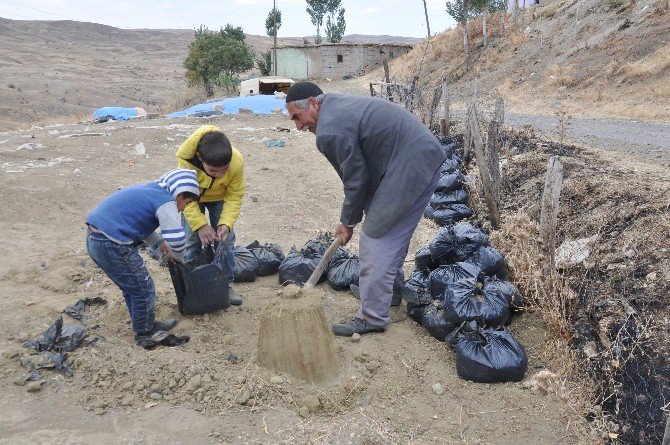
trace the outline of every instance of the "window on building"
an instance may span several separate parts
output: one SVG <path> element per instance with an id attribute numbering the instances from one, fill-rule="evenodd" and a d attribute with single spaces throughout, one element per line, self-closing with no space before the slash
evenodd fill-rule
<path id="1" fill-rule="evenodd" d="M 394 52 L 392 51 L 390 51 L 390 58 L 393 58 L 394 56 Z"/>
<path id="2" fill-rule="evenodd" d="M 337 61 L 338 63 L 342 63 L 343 61 L 343 55 L 337 55 Z"/>

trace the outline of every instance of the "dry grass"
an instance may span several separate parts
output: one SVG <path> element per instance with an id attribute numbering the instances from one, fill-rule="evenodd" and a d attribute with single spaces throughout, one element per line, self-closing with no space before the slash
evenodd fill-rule
<path id="1" fill-rule="evenodd" d="M 178 87 L 169 95 L 166 104 L 158 112 L 165 114 L 185 109 L 196 104 L 205 102 L 212 98 L 207 98 L 202 88 L 190 87 L 185 86 Z"/>
<path id="2" fill-rule="evenodd" d="M 505 215 L 501 229 L 491 234 L 491 243 L 499 250 L 505 252 L 506 263 L 512 280 L 524 294 L 529 309 L 539 311 L 544 319 L 565 339 L 569 334 L 569 327 L 568 300 L 573 300 L 576 296 L 553 268 L 545 268 L 544 264 L 546 259 L 539 235 L 539 225 L 533 221 L 527 213 L 522 211 L 509 215 Z"/>
<path id="3" fill-rule="evenodd" d="M 636 82 L 651 76 L 658 75 L 663 72 L 670 69 L 670 46 L 666 46 L 660 48 L 651 54 L 637 61 L 625 64 L 614 72 L 621 77 L 621 82 Z"/>
<path id="4" fill-rule="evenodd" d="M 573 65 L 555 64 L 547 67 L 547 73 L 550 79 L 552 84 L 568 87 L 574 86 L 576 83 L 575 77 L 576 71 L 575 67 Z"/>

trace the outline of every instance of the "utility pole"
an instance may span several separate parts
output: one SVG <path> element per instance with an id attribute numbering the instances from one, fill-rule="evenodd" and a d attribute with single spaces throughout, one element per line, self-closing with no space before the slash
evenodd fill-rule
<path id="1" fill-rule="evenodd" d="M 426 0 L 423 0 L 425 14 L 427 27 L 428 37 L 429 38 L 431 37 L 431 33 L 430 31 L 428 14 L 427 9 Z"/>
<path id="2" fill-rule="evenodd" d="M 277 15 L 276 4 L 276 0 L 273 0 L 273 26 L 274 30 L 273 33 L 274 37 L 273 42 L 274 69 L 274 75 L 276 78 L 277 74 L 277 54 L 276 50 L 277 46 L 276 42 L 277 40 L 277 30 L 276 23 Z"/>

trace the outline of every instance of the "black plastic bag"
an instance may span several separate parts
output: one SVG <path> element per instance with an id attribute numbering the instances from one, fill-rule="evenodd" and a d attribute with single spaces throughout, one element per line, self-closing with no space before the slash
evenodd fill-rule
<path id="1" fill-rule="evenodd" d="M 323 256 L 328 248 L 334 240 L 333 235 L 327 232 L 321 233 L 314 238 L 306 242 L 301 250 L 315 251 L 318 252 L 319 256 Z"/>
<path id="2" fill-rule="evenodd" d="M 424 212 L 423 216 L 429 219 L 433 219 L 435 214 L 435 209 L 429 204 L 424 211 Z"/>
<path id="3" fill-rule="evenodd" d="M 505 327 L 493 328 L 483 328 L 474 322 L 465 324 L 450 334 L 447 340 L 456 353 L 456 367 L 458 376 L 463 379 L 483 383 L 494 383 L 512 381 L 522 381 L 527 367 L 527 356 L 524 349 L 520 344 Z"/>
<path id="4" fill-rule="evenodd" d="M 484 286 L 484 290 L 488 292 L 500 292 L 508 302 L 511 309 L 516 310 L 522 309 L 524 304 L 524 299 L 523 295 L 517 287 L 512 283 L 506 280 L 498 279 L 494 277 L 485 278 Z"/>
<path id="5" fill-rule="evenodd" d="M 459 262 L 454 264 L 441 266 L 433 270 L 430 274 L 430 289 L 433 299 L 437 299 L 444 300 L 446 291 L 450 285 L 462 279 L 469 278 L 479 282 L 482 279 L 481 270 L 477 267 L 471 264 L 463 262 Z"/>
<path id="6" fill-rule="evenodd" d="M 158 331 L 150 337 L 143 338 L 136 343 L 145 349 L 150 350 L 160 345 L 172 347 L 181 345 L 189 341 L 190 337 L 186 335 L 182 336 L 176 336 L 175 334 L 165 331 Z"/>
<path id="7" fill-rule="evenodd" d="M 442 148 L 446 155 L 448 159 L 451 159 L 453 155 L 455 147 L 457 146 L 456 142 L 453 142 L 449 140 L 441 142 Z"/>
<path id="8" fill-rule="evenodd" d="M 234 264 L 234 282 L 251 282 L 255 281 L 258 275 L 259 265 L 259 261 L 250 250 L 240 246 L 235 246 L 234 251 L 234 255 L 235 259 Z"/>
<path id="9" fill-rule="evenodd" d="M 350 253 L 348 256 L 339 256 L 338 258 L 331 260 L 327 274 L 327 278 L 330 285 L 333 289 L 339 291 L 348 290 L 351 284 L 359 285 L 360 262 L 357 256 Z"/>
<path id="10" fill-rule="evenodd" d="M 457 325 L 446 320 L 444 309 L 432 304 L 427 306 L 423 313 L 421 323 L 433 337 L 441 341 L 445 341 L 446 336 L 455 329 L 459 325 Z"/>
<path id="11" fill-rule="evenodd" d="M 106 300 L 100 297 L 86 297 L 77 301 L 77 302 L 66 307 L 63 311 L 75 319 L 80 320 L 85 316 L 85 307 L 89 306 L 107 304 Z"/>
<path id="12" fill-rule="evenodd" d="M 430 290 L 430 271 L 426 269 L 415 269 L 411 274 L 409 279 L 405 281 L 402 291 L 402 298 L 409 304 L 424 305 L 431 304 L 433 300 Z"/>
<path id="13" fill-rule="evenodd" d="M 219 248 L 215 253 L 211 246 L 202 250 L 201 254 L 186 264 L 167 262 L 177 298 L 179 312 L 183 315 L 198 315 L 212 312 L 229 307 L 228 282 L 228 275 L 226 269 L 226 252 L 221 243 Z"/>
<path id="14" fill-rule="evenodd" d="M 410 318 L 419 324 L 422 324 L 423 317 L 424 311 L 432 305 L 428 304 L 420 304 L 407 302 L 407 313 Z"/>
<path id="15" fill-rule="evenodd" d="M 427 245 L 418 249 L 415 254 L 415 268 L 420 270 L 425 269 L 433 270 L 435 267 L 433 264 L 431 255 L 429 247 Z"/>
<path id="16" fill-rule="evenodd" d="M 84 327 L 72 325 L 63 328 L 63 319 L 61 315 L 42 335 L 40 338 L 27 341 L 21 345 L 25 348 L 34 348 L 37 352 L 50 351 L 60 353 L 72 351 L 78 347 L 84 345 L 88 333 Z"/>
<path id="17" fill-rule="evenodd" d="M 508 320 L 509 316 L 509 304 L 503 295 L 496 291 L 487 290 L 486 292 L 481 289 L 478 282 L 473 279 L 463 279 L 450 284 L 445 294 L 444 304 L 446 320 L 458 325 L 464 322 L 478 319 L 489 326 L 497 326 L 502 324 Z"/>
<path id="18" fill-rule="evenodd" d="M 432 195 L 429 203 L 431 207 L 437 211 L 438 210 L 446 208 L 450 205 L 457 204 L 463 204 L 467 203 L 468 197 L 468 191 L 461 189 L 459 190 L 455 190 L 448 192 L 436 192 Z"/>
<path id="19" fill-rule="evenodd" d="M 317 243 L 308 243 L 298 252 L 294 246 L 279 266 L 279 283 L 283 285 L 293 284 L 301 286 L 307 281 L 316 268 L 325 251 L 321 251 Z M 327 277 L 325 270 L 318 282 L 324 281 Z"/>
<path id="20" fill-rule="evenodd" d="M 437 192 L 446 193 L 457 190 L 462 189 L 464 185 L 464 177 L 460 171 L 456 171 L 449 174 L 442 175 L 439 180 L 435 191 Z"/>
<path id="21" fill-rule="evenodd" d="M 442 175 L 447 174 L 451 174 L 455 172 L 460 170 L 460 167 L 459 162 L 453 159 L 446 159 L 440 168 L 440 172 Z"/>
<path id="22" fill-rule="evenodd" d="M 478 229 L 466 222 L 462 222 L 451 226 L 441 227 L 429 245 L 433 262 L 438 265 L 451 264 L 455 262 L 464 260 L 481 247 L 489 244 L 489 237 L 480 229 Z"/>
<path id="23" fill-rule="evenodd" d="M 255 241 L 246 247 L 254 256 L 258 261 L 258 270 L 257 275 L 263 277 L 277 273 L 279 266 L 285 257 L 281 248 L 278 244 L 268 243 L 262 245 L 257 241 Z"/>
<path id="24" fill-rule="evenodd" d="M 472 216 L 472 210 L 465 204 L 452 204 L 438 210 L 433 210 L 432 215 L 434 222 L 440 226 L 450 225 Z"/>
<path id="25" fill-rule="evenodd" d="M 487 276 L 495 276 L 501 279 L 506 279 L 506 273 L 504 259 L 501 253 L 496 249 L 486 246 L 481 247 L 465 260 L 465 262 L 472 264 L 480 268 L 483 273 Z"/>

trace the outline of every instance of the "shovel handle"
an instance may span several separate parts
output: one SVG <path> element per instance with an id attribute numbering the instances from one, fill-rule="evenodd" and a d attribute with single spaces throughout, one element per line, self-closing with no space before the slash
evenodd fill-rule
<path id="1" fill-rule="evenodd" d="M 304 284 L 303 289 L 309 289 L 314 287 L 323 273 L 331 259 L 336 250 L 343 244 L 343 238 L 338 235 L 328 248 L 320 261 L 306 283 Z"/>

